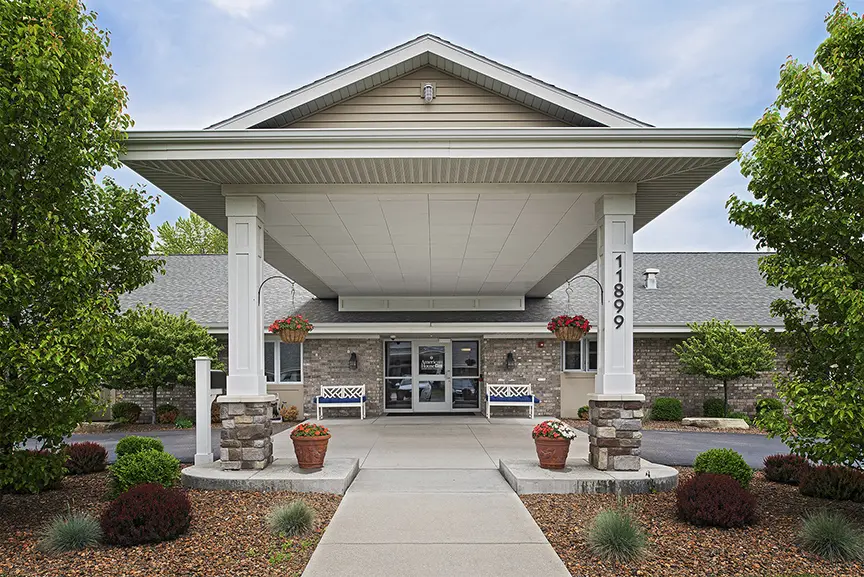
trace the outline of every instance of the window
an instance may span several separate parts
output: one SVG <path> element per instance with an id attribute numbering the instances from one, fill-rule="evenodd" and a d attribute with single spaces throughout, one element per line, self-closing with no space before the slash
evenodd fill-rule
<path id="1" fill-rule="evenodd" d="M 590 335 L 577 342 L 563 342 L 563 358 L 565 371 L 596 371 L 598 359 L 597 357 L 598 353 L 596 336 Z"/>
<path id="2" fill-rule="evenodd" d="M 479 341 L 473 340 L 469 341 L 452 341 L 452 409 L 479 409 L 479 376 L 480 372 L 479 359 Z"/>
<path id="3" fill-rule="evenodd" d="M 412 341 L 390 341 L 385 343 L 385 409 L 412 409 Z"/>
<path id="4" fill-rule="evenodd" d="M 265 378 L 268 383 L 302 383 L 302 343 L 286 343 L 279 341 L 266 340 L 264 344 L 265 368 Z"/>

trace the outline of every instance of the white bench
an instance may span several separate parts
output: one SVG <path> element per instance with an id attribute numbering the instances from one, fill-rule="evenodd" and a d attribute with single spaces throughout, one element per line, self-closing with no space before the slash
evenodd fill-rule
<path id="1" fill-rule="evenodd" d="M 530 417 L 534 418 L 534 405 L 540 401 L 532 393 L 530 384 L 498 384 L 494 385 L 487 385 L 486 392 L 486 408 L 487 418 L 491 418 L 491 406 L 524 407 L 530 408 Z"/>
<path id="2" fill-rule="evenodd" d="M 365 385 L 345 385 L 343 386 L 322 386 L 320 395 L 316 397 L 317 419 L 320 420 L 323 418 L 323 408 L 335 408 L 360 407 L 360 418 L 364 419 L 366 415 L 366 396 Z"/>

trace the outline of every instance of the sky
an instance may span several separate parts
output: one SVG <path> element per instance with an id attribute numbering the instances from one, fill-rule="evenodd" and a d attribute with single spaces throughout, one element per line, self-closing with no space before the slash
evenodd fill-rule
<path id="1" fill-rule="evenodd" d="M 129 92 L 129 111 L 138 130 L 200 129 L 423 34 L 433 34 L 608 107 L 660 127 L 751 127 L 775 98 L 779 68 L 789 55 L 807 62 L 826 35 L 823 19 L 835 4 L 832 0 L 414 0 L 90 0 L 86 7 L 99 13 L 98 24 L 111 32 L 112 66 Z M 752 251 L 756 245 L 746 232 L 728 223 L 724 204 L 732 193 L 747 197 L 746 182 L 735 162 L 638 232 L 634 243 L 637 251 Z M 164 194 L 151 225 L 189 214 L 183 206 Z M 151 194 L 159 190 L 125 167 L 113 175 L 122 185 L 144 184 Z M 852 0 L 849 9 L 862 12 L 864 0 Z"/>

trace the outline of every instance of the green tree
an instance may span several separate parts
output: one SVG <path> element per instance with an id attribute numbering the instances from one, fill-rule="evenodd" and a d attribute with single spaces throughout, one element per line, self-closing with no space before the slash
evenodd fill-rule
<path id="1" fill-rule="evenodd" d="M 96 27 L 95 16 L 74 0 L 17 0 L 0 2 L 0 424 L 0 486 L 14 482 L 15 468 L 3 466 L 28 438 L 37 438 L 44 449 L 57 449 L 75 426 L 89 416 L 106 376 L 123 357 L 114 337 L 119 310 L 118 295 L 150 282 L 160 261 L 142 259 L 153 243 L 146 218 L 153 212 L 156 200 L 107 180 L 100 186 L 94 178 L 105 165 L 117 166 L 124 132 L 132 122 L 124 112 L 127 96 L 109 64 L 108 35 Z"/>
<path id="2" fill-rule="evenodd" d="M 728 415 L 728 387 L 729 383 L 743 377 L 755 377 L 761 372 L 773 370 L 776 353 L 759 327 L 749 327 L 744 331 L 740 331 L 728 320 L 722 322 L 715 319 L 706 322 L 688 324 L 693 335 L 672 349 L 680 360 L 682 372 L 697 375 L 722 382 L 724 393 L 724 415 Z"/>
<path id="3" fill-rule="evenodd" d="M 733 196 L 727 204 L 731 222 L 750 230 L 759 246 L 777 251 L 760 259 L 760 269 L 769 284 L 784 289 L 789 297 L 772 303 L 772 313 L 784 319 L 785 331 L 776 336 L 790 348 L 787 357 L 788 376 L 779 376 L 774 380 L 779 394 L 787 403 L 787 416 L 773 412 L 762 423 L 772 435 L 779 435 L 794 452 L 817 461 L 861 466 L 864 459 L 864 56 L 864 21 L 839 2 L 826 19 L 828 36 L 817 49 L 812 65 L 789 59 L 781 69 L 776 101 L 754 125 L 756 141 L 750 153 L 741 155 L 742 173 L 750 179 L 748 188 L 755 201 L 749 201 Z"/>
<path id="4" fill-rule="evenodd" d="M 207 356 L 216 360 L 219 350 L 218 342 L 204 328 L 188 317 L 186 313 L 175 315 L 160 309 L 140 305 L 127 311 L 122 318 L 124 346 L 132 352 L 132 359 L 117 370 L 108 384 L 112 389 L 147 388 L 151 390 L 153 415 L 152 422 L 156 423 L 157 393 L 160 388 L 169 389 L 177 385 L 185 386 L 194 385 L 195 377 L 194 357 Z"/>
<path id="5" fill-rule="evenodd" d="M 159 254 L 226 254 L 228 250 L 227 235 L 195 213 L 190 213 L 189 219 L 181 217 L 173 224 L 166 222 L 157 227 L 158 239 L 154 250 Z"/>

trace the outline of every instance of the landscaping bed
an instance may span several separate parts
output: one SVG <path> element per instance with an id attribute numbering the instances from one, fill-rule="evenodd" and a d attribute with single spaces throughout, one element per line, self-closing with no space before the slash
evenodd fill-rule
<path id="1" fill-rule="evenodd" d="M 603 561 L 592 554 L 586 542 L 587 533 L 593 519 L 601 509 L 615 507 L 615 495 L 522 495 L 522 500 L 574 577 L 618 577 L 624 575 L 640 575 L 654 577 L 711 577 L 732 576 L 775 577 L 799 574 L 810 574 L 822 577 L 847 577 L 864 575 L 864 562 L 830 562 L 803 551 L 796 544 L 803 513 L 825 509 L 841 512 L 864 525 L 864 504 L 823 500 L 801 496 L 797 487 L 767 482 L 761 473 L 757 473 L 749 486 L 758 503 L 759 521 L 755 526 L 733 529 L 694 526 L 677 519 L 675 493 L 635 495 L 625 500 L 634 507 L 638 519 L 647 535 L 647 552 L 638 560 L 624 564 Z M 692 469 L 679 468 L 681 482 L 693 476 Z"/>
<path id="2" fill-rule="evenodd" d="M 655 421 L 645 420 L 642 424 L 642 430 L 663 430 L 683 432 L 714 432 L 744 434 L 752 434 L 765 436 L 766 432 L 758 428 L 751 425 L 749 429 L 734 429 L 702 428 L 690 426 L 684 426 L 680 422 L 670 421 Z M 563 419 L 573 427 L 585 432 L 590 424 L 588 420 L 570 419 Z"/>
<path id="3" fill-rule="evenodd" d="M 75 511 L 86 511 L 98 516 L 109 503 L 106 497 L 108 490 L 106 473 L 64 477 L 60 489 L 33 495 L 2 495 L 0 502 L 0 576 L 21 576 L 119 577 L 153 575 L 170 576 L 278 575 L 285 577 L 301 574 L 341 499 L 338 495 L 277 492 L 187 491 L 192 507 L 192 521 L 188 531 L 175 540 L 156 544 L 127 547 L 100 546 L 66 553 L 46 554 L 36 549 L 40 528 L 55 515 L 66 511 L 69 503 Z M 290 538 L 271 535 L 265 518 L 274 505 L 286 503 L 302 499 L 317 512 L 313 530 L 308 535 Z"/>

